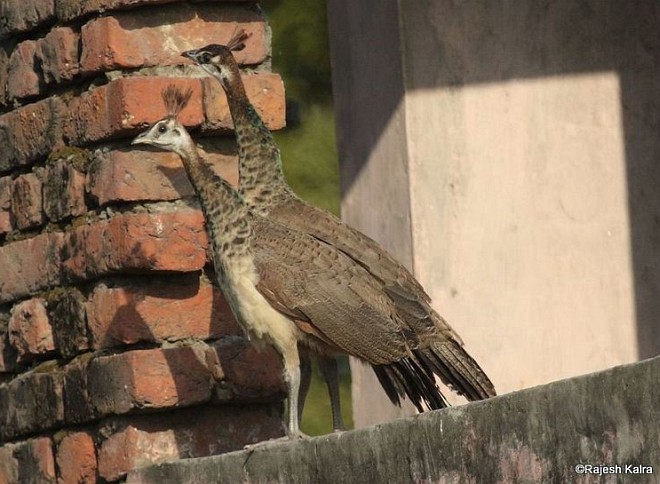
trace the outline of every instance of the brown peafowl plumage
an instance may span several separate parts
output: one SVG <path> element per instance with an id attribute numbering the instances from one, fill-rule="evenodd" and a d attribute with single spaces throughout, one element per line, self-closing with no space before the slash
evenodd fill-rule
<path id="1" fill-rule="evenodd" d="M 251 210 L 237 191 L 214 173 L 198 154 L 194 142 L 176 117 L 190 99 L 191 91 L 183 93 L 171 86 L 162 93 L 169 114 L 134 140 L 132 144 L 147 144 L 178 153 L 201 204 L 211 242 L 217 280 L 237 320 L 247 332 L 274 345 L 283 358 L 285 379 L 288 390 L 288 436 L 300 436 L 297 403 L 300 379 L 298 344 L 322 354 L 347 353 L 373 366 L 392 381 L 388 391 L 395 399 L 405 394 L 422 410 L 422 402 L 431 408 L 442 408 L 445 402 L 434 380 L 434 373 L 451 370 L 444 362 L 443 345 L 436 346 L 438 335 L 419 333 L 397 314 L 397 302 L 383 292 L 381 282 L 350 257 L 322 241 L 264 217 Z M 463 377 L 454 377 L 455 382 L 463 381 Z M 469 359 L 472 367 L 479 368 Z"/>
<path id="2" fill-rule="evenodd" d="M 430 298 L 409 271 L 377 243 L 324 210 L 314 207 L 297 197 L 287 184 L 283 174 L 280 154 L 271 134 L 247 98 L 239 68 L 231 52 L 243 49 L 247 35 L 241 30 L 225 46 L 214 44 L 182 54 L 193 60 L 219 81 L 226 93 L 236 132 L 239 151 L 239 191 L 250 209 L 288 227 L 309 235 L 341 252 L 366 271 L 378 287 L 381 296 L 388 299 L 393 305 L 400 330 L 417 343 L 408 356 L 395 365 L 374 365 L 374 371 L 392 402 L 399 405 L 401 396 L 407 395 L 421 412 L 423 401 L 431 408 L 440 408 L 446 405 L 443 398 L 428 398 L 419 378 L 420 371 L 435 373 L 455 391 L 470 400 L 484 399 L 496 395 L 493 385 L 479 366 L 464 349 L 461 339 L 449 325 L 430 305 Z"/>

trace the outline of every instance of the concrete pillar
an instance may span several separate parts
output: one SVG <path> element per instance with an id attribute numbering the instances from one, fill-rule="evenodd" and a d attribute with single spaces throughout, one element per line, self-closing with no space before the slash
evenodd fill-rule
<path id="1" fill-rule="evenodd" d="M 660 190 L 660 145 L 659 128 L 660 61 L 659 8 L 643 1 L 577 2 L 569 0 L 533 2 L 421 0 L 414 2 L 335 0 L 330 5 L 330 29 L 343 193 L 342 215 L 410 264 L 434 301 L 434 306 L 464 338 L 466 345 L 503 393 L 632 361 L 660 353 Z M 364 385 L 367 368 L 354 373 L 355 422 L 359 426 L 390 418 L 392 413 L 375 414 L 373 401 L 383 398 Z"/>

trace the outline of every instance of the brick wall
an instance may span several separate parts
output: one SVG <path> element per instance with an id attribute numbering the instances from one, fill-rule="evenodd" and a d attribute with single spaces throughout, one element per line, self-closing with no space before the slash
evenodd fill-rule
<path id="1" fill-rule="evenodd" d="M 245 50 L 237 54 L 239 62 L 254 73 L 246 79 L 248 93 L 272 130 L 284 126 L 284 96 L 281 78 L 269 72 L 269 33 L 263 17 L 253 3 L 242 1 L 183 2 L 160 0 L 2 0 L 0 10 L 0 483 L 117 481 L 133 468 L 170 459 L 221 453 L 255 441 L 281 434 L 281 401 L 284 395 L 278 355 L 269 347 L 258 353 L 242 336 L 220 292 L 212 286 L 203 218 L 177 155 L 130 148 L 130 139 L 165 114 L 159 91 L 170 83 L 193 89 L 193 99 L 180 118 L 192 130 L 217 172 L 235 183 L 237 178 L 235 147 L 231 138 L 231 120 L 221 87 L 179 55 L 181 51 L 210 43 L 227 41 L 239 24 L 252 35 Z"/>

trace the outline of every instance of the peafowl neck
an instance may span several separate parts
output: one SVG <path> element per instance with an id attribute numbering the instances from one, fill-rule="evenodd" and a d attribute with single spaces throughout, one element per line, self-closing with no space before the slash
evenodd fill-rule
<path id="1" fill-rule="evenodd" d="M 283 198 L 291 195 L 291 191 L 284 177 L 280 153 L 271 133 L 247 97 L 240 74 L 236 72 L 229 84 L 223 84 L 228 100 L 229 107 L 235 128 L 239 155 L 239 182 L 240 192 L 248 206 L 256 212 L 263 214 L 268 212 L 269 208 Z"/>
<path id="2" fill-rule="evenodd" d="M 249 220 L 251 216 L 250 212 L 238 193 L 228 182 L 216 175 L 213 170 L 201 159 L 193 145 L 182 157 L 184 167 L 198 197 L 205 217 L 207 231 L 213 247 L 213 257 L 216 269 L 220 276 L 225 274 L 232 261 L 250 256 L 250 247 L 249 242 L 252 232 Z"/>

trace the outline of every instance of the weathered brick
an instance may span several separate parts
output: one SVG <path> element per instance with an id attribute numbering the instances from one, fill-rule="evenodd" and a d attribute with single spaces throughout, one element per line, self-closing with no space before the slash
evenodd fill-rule
<path id="1" fill-rule="evenodd" d="M 0 3 L 0 39 L 14 33 L 29 31 L 54 20 L 55 8 L 55 0 L 3 0 Z"/>
<path id="2" fill-rule="evenodd" d="M 211 43 L 228 42 L 238 25 L 252 35 L 244 50 L 236 53 L 238 62 L 248 64 L 257 64 L 266 60 L 267 52 L 266 27 L 262 16 L 256 10 L 224 5 L 205 4 L 201 5 L 178 5 L 120 13 L 92 20 L 82 28 L 82 47 L 81 65 L 84 72 L 90 73 L 120 69 L 182 64 L 191 62 L 181 57 L 181 52 Z"/>
<path id="3" fill-rule="evenodd" d="M 14 372 L 16 368 L 17 356 L 16 350 L 10 345 L 7 331 L 2 333 L 0 333 L 0 373 L 9 373 Z"/>
<path id="4" fill-rule="evenodd" d="M 4 48 L 0 47 L 0 106 L 3 106 L 7 104 L 7 97 L 6 88 L 7 82 L 9 75 L 9 56 Z"/>
<path id="5" fill-rule="evenodd" d="M 37 59 L 39 60 L 42 79 L 46 84 L 59 83 L 72 80 L 80 72 L 79 59 L 79 34 L 69 27 L 58 27 L 53 29 L 42 39 L 38 40 L 37 53 Z"/>
<path id="6" fill-rule="evenodd" d="M 14 455 L 15 444 L 6 444 L 0 447 L 0 484 L 12 484 L 18 482 L 18 462 Z"/>
<path id="7" fill-rule="evenodd" d="M 57 0 L 55 11 L 60 20 L 68 21 L 93 13 L 98 12 L 103 13 L 121 9 L 127 9 L 140 6 L 157 5 L 179 2 L 181 0 L 86 0 L 82 2 L 79 0 Z M 213 2 L 224 3 L 232 2 L 233 3 L 254 3 L 254 0 L 191 0 L 195 3 L 200 2 L 209 3 Z"/>
<path id="8" fill-rule="evenodd" d="M 208 242 L 201 212 L 197 210 L 184 209 L 174 212 L 145 213 L 118 215 L 109 220 L 99 221 L 86 226 L 79 227 L 68 233 L 62 251 L 62 270 L 66 280 L 92 279 L 104 274 L 143 271 L 164 271 L 191 272 L 201 269 L 205 263 Z"/>
<path id="9" fill-rule="evenodd" d="M 280 356 L 272 346 L 267 345 L 260 350 L 248 342 L 230 342 L 222 340 L 211 345 L 214 359 L 221 370 L 221 375 L 218 379 L 217 391 L 215 396 L 218 401 L 270 401 L 283 398 L 285 391 L 282 374 L 283 367 Z"/>
<path id="10" fill-rule="evenodd" d="M 110 422 L 105 427 L 104 434 L 111 434 L 101 444 L 98 457 L 100 476 L 109 481 L 120 479 L 130 470 L 151 464 L 185 458 L 214 455 L 240 449 L 245 445 L 268 439 L 282 436 L 281 415 L 273 407 L 252 405 L 250 406 L 197 407 L 168 413 L 168 419 L 163 419 L 161 415 L 148 415 L 120 418 Z"/>
<path id="11" fill-rule="evenodd" d="M 112 99 L 116 101 L 116 110 L 121 109 L 121 116 L 119 127 L 123 130 L 147 127 L 166 116 L 166 110 L 160 93 L 167 87 L 172 84 L 182 89 L 191 88 L 193 92 L 192 99 L 177 117 L 180 122 L 186 126 L 196 126 L 202 123 L 204 118 L 201 102 L 202 91 L 200 81 L 196 79 L 152 77 L 133 77 L 118 79 L 109 85 L 109 90 L 112 94 Z"/>
<path id="12" fill-rule="evenodd" d="M 37 41 L 31 40 L 26 40 L 17 45 L 9 59 L 9 68 L 7 86 L 7 91 L 9 99 L 20 99 L 32 96 L 38 95 L 40 91 L 41 83 L 36 67 Z"/>
<path id="13" fill-rule="evenodd" d="M 79 0 L 58 0 L 55 9 L 57 16 L 60 20 L 69 21 L 88 14 L 98 12 L 106 12 L 118 9 L 147 5 L 158 5 L 177 1 L 179 0 L 87 0 L 83 2 Z"/>
<path id="14" fill-rule="evenodd" d="M 96 482 L 97 466 L 97 461 L 94 441 L 91 435 L 87 432 L 81 431 L 56 435 L 56 460 L 59 471 L 58 484 L 70 484 L 91 483 Z"/>
<path id="15" fill-rule="evenodd" d="M 29 173 L 18 177 L 14 180 L 11 189 L 11 212 L 16 225 L 20 229 L 24 229 L 41 225 L 44 221 L 44 214 L 42 208 L 42 183 L 35 173 Z"/>
<path id="16" fill-rule="evenodd" d="M 163 408 L 187 406 L 207 401 L 211 398 L 213 383 L 212 374 L 205 361 L 205 345 L 197 345 L 164 349 L 138 350 L 110 356 L 96 358 L 90 364 L 88 371 L 88 387 L 93 406 L 101 415 L 125 413 L 136 408 Z"/>
<path id="17" fill-rule="evenodd" d="M 20 166 L 30 164 L 47 155 L 54 149 L 62 145 L 62 113 L 69 111 L 58 97 L 52 97 L 45 100 L 30 104 L 0 116 L 0 172 L 10 171 Z"/>
<path id="18" fill-rule="evenodd" d="M 68 424 L 85 423 L 97 417 L 96 412 L 92 404 L 89 396 L 88 383 L 88 370 L 90 362 L 93 357 L 93 353 L 86 353 L 69 362 L 64 369 L 63 393 L 64 409 L 64 421 Z"/>
<path id="19" fill-rule="evenodd" d="M 79 146 L 94 141 L 111 137 L 115 130 L 111 125 L 117 123 L 111 117 L 108 95 L 108 86 L 105 85 L 84 93 L 74 98 L 69 102 L 62 129 L 63 141 L 68 145 Z"/>
<path id="20" fill-rule="evenodd" d="M 56 301 L 51 301 L 50 305 L 52 308 L 49 312 L 51 322 L 53 329 L 55 343 L 61 355 L 66 358 L 72 357 L 90 348 L 87 334 L 86 313 L 86 300 L 79 290 L 75 289 L 69 289 L 58 297 Z"/>
<path id="21" fill-rule="evenodd" d="M 136 134 L 139 129 L 143 129 L 166 116 L 166 110 L 161 97 L 161 91 L 171 84 L 183 89 L 189 88 L 193 89 L 193 98 L 180 115 L 179 119 L 185 126 L 199 126 L 204 118 L 201 103 L 201 84 L 199 79 L 150 77 L 140 77 L 120 78 L 73 99 L 69 106 L 64 127 L 64 137 L 70 144 L 79 145 L 101 140 Z"/>
<path id="22" fill-rule="evenodd" d="M 104 13 L 115 10 L 126 9 L 143 6 L 156 5 L 179 2 L 181 0 L 86 0 L 81 2 L 80 0 L 57 0 L 55 11 L 59 20 L 69 21 L 95 12 Z M 214 2 L 221 3 L 254 3 L 255 0 L 192 0 L 193 3 L 203 2 L 208 3 Z"/>
<path id="23" fill-rule="evenodd" d="M 54 367 L 49 368 L 43 365 L 37 369 L 14 379 L 0 387 L 0 440 L 10 440 L 26 434 L 50 429 L 62 423 L 64 418 L 63 397 L 63 373 Z"/>
<path id="24" fill-rule="evenodd" d="M 80 172 L 65 159 L 60 158 L 48 165 L 45 171 L 43 190 L 43 210 L 51 221 L 59 221 L 74 216 L 78 216 L 86 213 L 85 196 L 85 184 L 86 178 L 85 174 Z"/>
<path id="25" fill-rule="evenodd" d="M 38 357 L 47 355 L 55 350 L 55 346 L 52 329 L 44 300 L 40 298 L 34 298 L 15 305 L 12 309 L 8 327 L 10 344 L 17 350 L 19 361 L 30 361 Z"/>
<path id="26" fill-rule="evenodd" d="M 283 82 L 278 74 L 257 74 L 243 76 L 246 93 L 251 102 L 270 130 L 282 129 L 285 125 L 285 100 Z M 226 94 L 217 80 L 207 76 L 203 79 L 204 97 L 204 109 L 207 120 L 205 128 L 226 130 L 234 128 L 227 102 Z"/>
<path id="27" fill-rule="evenodd" d="M 55 462 L 53 454 L 52 442 L 49 437 L 40 437 L 22 442 L 18 444 L 14 447 L 14 457 L 16 458 L 18 466 L 18 477 L 17 482 L 52 483 L 56 483 L 55 466 Z"/>
<path id="28" fill-rule="evenodd" d="M 178 118 L 185 126 L 192 127 L 199 126 L 204 121 L 206 112 L 206 128 L 227 131 L 233 127 L 224 92 L 217 81 L 208 77 L 203 79 L 204 87 L 204 109 L 202 109 L 201 79 L 138 76 L 118 79 L 73 99 L 69 105 L 64 128 L 64 137 L 69 144 L 78 145 L 123 136 L 134 135 L 138 130 L 146 128 L 166 115 L 165 107 L 161 99 L 161 91 L 171 83 L 182 89 L 192 88 L 193 92 L 191 101 Z M 247 94 L 270 129 L 279 129 L 285 126 L 284 92 L 281 78 L 274 74 L 261 74 L 244 77 Z"/>
<path id="29" fill-rule="evenodd" d="M 227 139 L 214 137 L 196 140 L 198 152 L 202 158 L 206 163 L 210 164 L 214 172 L 233 186 L 238 188 L 238 180 L 239 176 L 238 169 L 238 156 L 236 144 L 233 137 Z"/>
<path id="30" fill-rule="evenodd" d="M 79 34 L 69 27 L 57 27 L 50 31 L 45 37 L 38 40 L 26 40 L 18 44 L 7 61 L 7 71 L 6 94 L 8 99 L 22 99 L 43 94 L 45 85 L 72 80 L 80 72 L 79 57 Z M 2 61 L 0 57 L 0 67 L 2 67 Z"/>
<path id="31" fill-rule="evenodd" d="M 60 253 L 64 236 L 60 233 L 44 233 L 29 239 L 10 243 L 0 247 L 0 266 L 2 270 L 0 274 L 0 303 L 8 302 L 46 288 L 59 284 L 61 280 L 60 275 L 61 266 L 60 261 Z"/>
<path id="32" fill-rule="evenodd" d="M 13 228 L 13 222 L 11 214 L 11 189 L 13 181 L 12 181 L 11 177 L 0 177 L 0 235 L 10 232 Z"/>
<path id="33" fill-rule="evenodd" d="M 89 326 L 93 339 L 94 349 L 144 342 L 176 341 L 192 337 L 201 339 L 216 338 L 229 334 L 241 334 L 241 330 L 236 323 L 226 302 L 220 291 L 204 282 L 200 282 L 197 274 L 180 277 L 171 277 L 158 281 L 137 283 L 129 286 L 108 288 L 103 284 L 97 285 L 87 305 Z"/>
<path id="34" fill-rule="evenodd" d="M 15 371 L 17 357 L 16 350 L 11 346 L 9 342 L 8 329 L 10 316 L 9 312 L 0 311 L 0 373 L 9 373 Z"/>
<path id="35" fill-rule="evenodd" d="M 88 177 L 89 192 L 97 199 L 100 206 L 115 202 L 171 200 L 192 196 L 194 192 L 186 174 L 179 156 L 174 153 L 150 150 L 131 149 L 130 151 L 114 150 L 99 154 L 92 165 Z M 235 149 L 227 141 L 218 148 L 219 142 L 205 150 L 199 150 L 206 163 L 210 164 L 218 175 L 236 185 L 238 176 Z"/>

